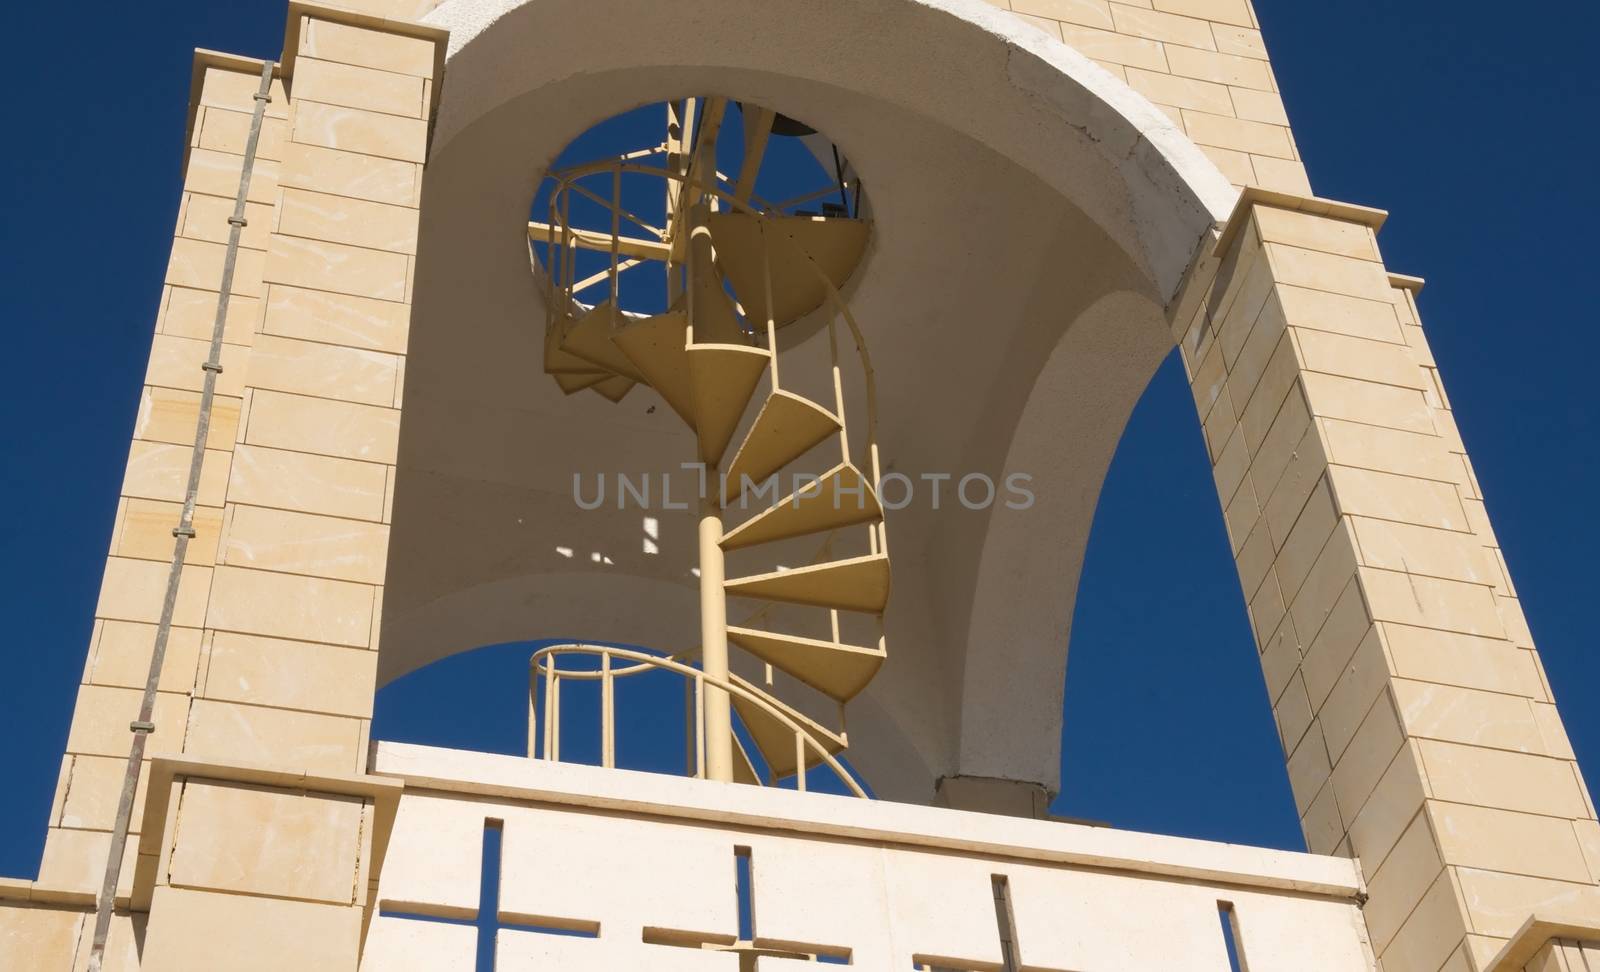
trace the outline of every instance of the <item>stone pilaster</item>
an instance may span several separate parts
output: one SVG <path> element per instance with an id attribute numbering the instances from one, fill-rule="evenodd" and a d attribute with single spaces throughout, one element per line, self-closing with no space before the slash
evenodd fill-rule
<path id="1" fill-rule="evenodd" d="M 1416 315 L 1412 281 L 1389 276 L 1374 240 L 1383 213 L 1256 190 L 1246 193 L 1214 252 L 1209 242 L 1172 314 L 1200 414 L 1308 848 L 1359 857 L 1371 889 L 1364 915 L 1386 972 L 1481 969 L 1534 911 L 1583 902 L 1600 877 L 1600 830 L 1488 520 Z"/>

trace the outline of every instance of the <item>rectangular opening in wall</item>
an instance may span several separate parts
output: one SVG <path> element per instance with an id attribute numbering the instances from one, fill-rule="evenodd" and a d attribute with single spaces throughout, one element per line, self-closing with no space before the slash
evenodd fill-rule
<path id="1" fill-rule="evenodd" d="M 1232 902 L 1218 900 L 1218 914 L 1224 943 L 1231 972 L 1248 972 L 1239 935 L 1237 916 Z"/>
<path id="2" fill-rule="evenodd" d="M 754 924 L 752 882 L 752 848 L 741 846 L 735 846 L 736 880 L 736 892 L 738 908 L 738 936 L 741 941 L 752 941 L 754 936 L 753 928 Z"/>

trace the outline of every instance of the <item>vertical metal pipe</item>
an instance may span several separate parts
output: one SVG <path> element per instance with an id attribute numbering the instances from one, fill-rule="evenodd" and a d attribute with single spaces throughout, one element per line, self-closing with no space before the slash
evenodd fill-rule
<path id="1" fill-rule="evenodd" d="M 731 783 L 734 769 L 731 720 L 731 699 L 725 688 L 729 675 L 724 553 L 720 545 L 723 534 L 721 512 L 714 496 L 703 497 L 699 530 L 700 564 L 700 593 L 702 645 L 702 667 L 705 675 L 703 731 L 708 779 Z"/>

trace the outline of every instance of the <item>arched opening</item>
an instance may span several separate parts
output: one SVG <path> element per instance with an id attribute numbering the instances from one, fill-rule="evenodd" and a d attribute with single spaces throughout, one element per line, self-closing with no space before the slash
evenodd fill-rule
<path id="1" fill-rule="evenodd" d="M 431 19 L 452 29 L 451 69 L 426 180 L 379 678 L 386 681 L 469 647 L 561 631 L 628 645 L 690 643 L 696 621 L 692 580 L 667 556 L 625 565 L 614 553 L 641 544 L 637 510 L 573 518 L 571 472 L 599 469 L 638 475 L 677 467 L 688 443 L 644 397 L 613 412 L 535 381 L 544 298 L 518 253 L 537 173 L 589 124 L 636 105 L 709 89 L 792 113 L 834 136 L 871 184 L 876 239 L 851 303 L 870 328 L 879 377 L 886 468 L 925 484 L 978 472 L 998 482 L 1022 471 L 1050 484 L 1033 518 L 918 504 L 897 512 L 896 604 L 886 617 L 891 644 L 903 646 L 851 709 L 852 756 L 883 797 L 926 802 L 938 777 L 964 774 L 1056 783 L 1063 637 L 1099 486 L 1127 415 L 1172 343 L 1161 313 L 1200 238 L 1233 201 L 1225 181 L 1158 111 L 1078 55 L 971 0 L 924 4 L 885 0 L 844 9 L 769 10 L 706 0 L 701 20 L 663 9 L 626 10 L 634 29 L 623 38 L 604 30 L 610 4 L 443 4 Z M 662 522 L 660 551 L 691 549 L 687 532 Z M 818 59 L 814 38 L 837 38 Z"/>

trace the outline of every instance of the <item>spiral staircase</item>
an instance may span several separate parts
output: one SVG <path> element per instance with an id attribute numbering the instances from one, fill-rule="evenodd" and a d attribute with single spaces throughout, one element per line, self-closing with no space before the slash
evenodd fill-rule
<path id="1" fill-rule="evenodd" d="M 692 661 L 703 674 L 702 751 L 724 745 L 734 753 L 730 770 L 701 759 L 699 774 L 767 785 L 792 775 L 803 789 L 804 772 L 846 748 L 843 706 L 869 684 L 886 658 L 882 619 L 891 587 L 880 480 L 872 367 L 860 329 L 839 292 L 864 258 L 871 223 L 852 214 L 848 192 L 860 193 L 835 149 L 835 185 L 841 199 L 815 214 L 800 208 L 807 200 L 771 204 L 754 194 L 769 139 L 811 136 L 809 128 L 766 109 L 742 104 L 743 149 L 736 176 L 718 172 L 718 138 L 735 107 L 723 98 L 708 98 L 668 104 L 666 140 L 651 149 L 551 172 L 547 222 L 529 223 L 536 268 L 541 254 L 548 303 L 543 368 L 569 396 L 587 391 L 619 403 L 639 384 L 652 388 L 693 433 L 706 487 L 701 502 L 701 645 L 669 657 L 669 667 Z M 824 319 L 831 364 L 832 400 L 816 401 L 781 381 L 779 330 L 798 321 Z M 624 273 L 651 262 L 665 267 L 667 310 L 650 314 L 629 311 L 622 284 Z M 623 176 L 659 178 L 666 193 L 666 225 L 655 227 L 623 206 Z M 777 697 L 772 671 L 785 673 L 831 702 L 838 718 L 820 719 Z M 841 342 L 855 348 L 866 406 L 863 422 L 848 423 Z M 764 685 L 728 671 L 728 643 L 765 665 Z M 764 781 L 725 714 L 735 713 L 768 770 Z M 724 557 L 734 552 L 765 567 L 726 575 Z M 785 563 L 806 537 L 821 547 L 806 563 Z M 573 202 L 604 214 L 600 226 L 577 224 Z M 579 254 L 607 261 L 604 269 L 578 280 Z M 823 473 L 790 474 L 804 458 L 814 466 L 834 449 Z M 851 639 L 840 632 L 846 625 L 869 636 Z M 546 677 L 558 671 L 554 656 L 546 659 Z M 851 430 L 865 448 L 853 455 Z M 788 472 L 794 488 L 776 486 Z"/>

